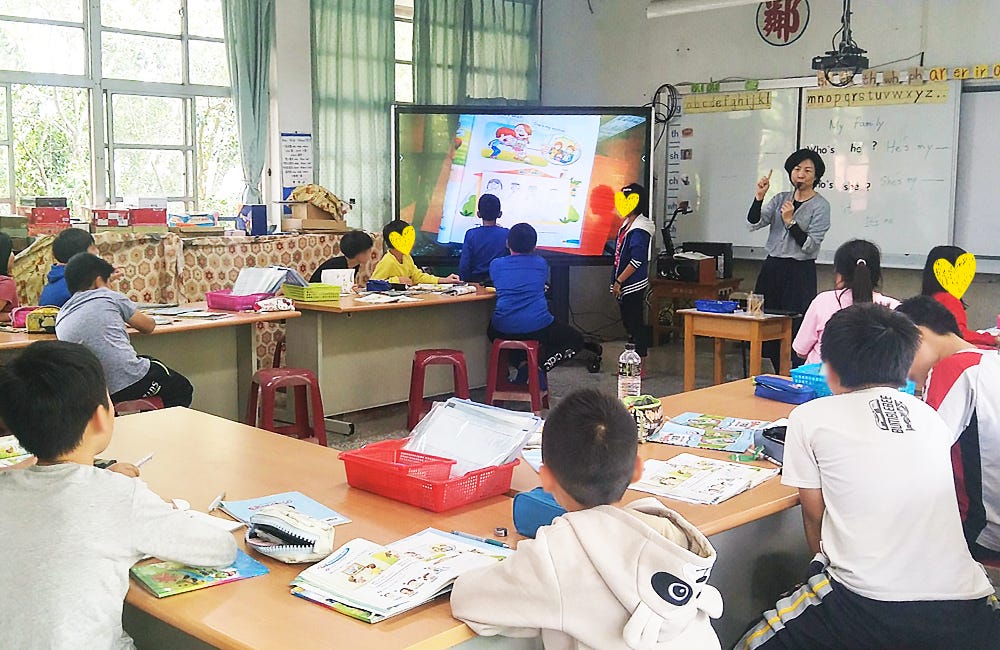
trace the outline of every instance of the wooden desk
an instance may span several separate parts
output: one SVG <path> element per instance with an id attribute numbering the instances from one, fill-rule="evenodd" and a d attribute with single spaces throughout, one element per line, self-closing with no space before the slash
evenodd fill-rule
<path id="1" fill-rule="evenodd" d="M 337 414 L 407 401 L 409 393 L 410 371 L 416 349 L 437 348 L 461 349 L 465 354 L 471 387 L 484 386 L 490 345 L 486 332 L 492 314 L 495 292 L 479 289 L 476 293 L 457 296 L 425 295 L 417 302 L 372 305 L 358 302 L 352 297 L 345 297 L 338 303 L 296 302 L 303 317 L 289 322 L 287 330 L 287 365 L 311 369 L 320 380 L 324 408 L 327 414 Z M 439 366 L 427 368 L 425 391 L 428 396 L 453 391 L 451 369 Z"/>
<path id="2" fill-rule="evenodd" d="M 725 314 L 699 311 L 695 309 L 686 309 L 676 312 L 684 316 L 684 391 L 692 391 L 695 387 L 695 336 L 714 337 L 714 384 L 721 384 L 724 379 L 722 339 L 748 341 L 750 345 L 749 374 L 753 376 L 761 373 L 762 357 L 761 347 L 762 341 L 781 340 L 781 357 L 779 374 L 787 376 L 790 372 L 792 329 L 792 318 L 788 316 L 765 314 L 761 317 L 753 317 L 743 313 Z"/>
<path id="3" fill-rule="evenodd" d="M 495 526 L 505 526 L 513 533 L 510 498 L 501 496 L 445 513 L 432 513 L 347 486 L 343 465 L 336 451 L 187 409 L 175 408 L 117 418 L 112 444 L 102 457 L 133 461 L 155 451 L 155 458 L 142 467 L 142 478 L 162 497 L 187 499 L 195 509 L 205 510 L 217 493 L 224 491 L 231 500 L 297 490 L 351 518 L 353 522 L 336 527 L 336 546 L 359 536 L 385 544 L 427 528 L 454 529 L 489 536 Z M 153 618 L 218 648 L 446 648 L 475 636 L 468 627 L 451 617 L 448 599 L 441 599 L 373 626 L 289 595 L 288 583 L 308 565 L 287 565 L 250 552 L 271 569 L 269 575 L 160 600 L 133 583 L 125 602 L 149 616 L 127 611 L 126 620 L 139 622 L 138 628 L 130 626 L 139 647 L 156 647 L 159 638 Z M 239 545 L 246 550 L 239 530 Z"/>
<path id="4" fill-rule="evenodd" d="M 233 313 L 226 318 L 214 320 L 179 319 L 168 325 L 158 325 L 150 335 L 141 334 L 129 328 L 131 339 L 137 353 L 157 358 L 187 377 L 195 388 L 192 408 L 239 421 L 244 417 L 251 376 L 255 370 L 256 348 L 256 323 L 293 319 L 301 316 L 298 311 L 289 312 Z M 39 340 L 55 340 L 55 335 L 0 332 L 0 358 Z M 205 302 L 190 305 L 197 308 L 208 309 Z"/>
<path id="5" fill-rule="evenodd" d="M 659 346 L 661 331 L 665 330 L 678 332 L 682 329 L 676 321 L 670 326 L 659 324 L 659 314 L 665 300 L 671 300 L 676 315 L 679 300 L 718 299 L 739 288 L 742 278 L 728 278 L 705 284 L 663 279 L 651 279 L 650 302 L 653 314 L 650 320 L 652 324 L 653 346 Z"/>
<path id="6" fill-rule="evenodd" d="M 780 594 L 799 581 L 811 557 L 802 530 L 797 490 L 780 484 L 780 477 L 775 477 L 754 488 L 717 505 L 698 505 L 665 498 L 661 499 L 667 506 L 677 511 L 709 537 L 719 556 L 709 581 L 722 592 L 725 605 L 723 617 L 712 623 L 725 647 L 732 647 L 748 624 L 774 603 Z M 687 411 L 700 412 L 743 418 L 772 420 L 787 416 L 794 406 L 755 397 L 751 380 L 745 379 L 720 385 L 661 398 L 665 416 L 675 416 Z M 729 453 L 652 443 L 639 445 L 640 458 L 666 460 L 682 452 L 727 460 Z M 513 490 L 524 491 L 539 486 L 538 475 L 523 461 L 514 471 Z M 627 490 L 622 503 L 652 496 L 647 493 Z M 773 466 L 765 461 L 756 464 Z"/>

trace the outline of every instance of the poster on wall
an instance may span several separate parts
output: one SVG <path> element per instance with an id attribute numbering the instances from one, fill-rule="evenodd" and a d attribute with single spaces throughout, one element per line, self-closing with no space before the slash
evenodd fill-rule
<path id="1" fill-rule="evenodd" d="M 283 189 L 290 193 L 293 188 L 313 182 L 313 158 L 312 135 L 307 133 L 281 133 L 280 140 L 281 182 Z"/>

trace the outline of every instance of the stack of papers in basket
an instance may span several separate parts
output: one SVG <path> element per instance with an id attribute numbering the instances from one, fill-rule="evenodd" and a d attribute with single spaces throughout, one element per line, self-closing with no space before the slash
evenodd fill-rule
<path id="1" fill-rule="evenodd" d="M 237 296 L 266 293 L 275 294 L 283 284 L 290 284 L 303 287 L 308 286 L 308 282 L 297 270 L 280 266 L 272 266 L 268 267 L 245 267 L 241 269 L 232 290 L 232 294 Z"/>
<path id="2" fill-rule="evenodd" d="M 414 429 L 404 449 L 455 460 L 451 476 L 457 477 L 481 468 L 504 464 L 514 460 L 531 436 L 541 430 L 543 423 L 541 418 L 529 412 L 517 412 L 456 398 L 452 398 L 444 402 L 435 403 L 431 410 Z"/>

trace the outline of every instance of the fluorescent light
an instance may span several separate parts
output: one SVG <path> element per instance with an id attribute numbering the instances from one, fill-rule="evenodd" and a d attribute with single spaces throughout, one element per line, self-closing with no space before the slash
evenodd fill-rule
<path id="1" fill-rule="evenodd" d="M 758 4 L 759 0 L 655 0 L 647 7 L 646 14 L 647 18 L 658 18 L 705 11 L 728 8 L 745 5 Z"/>

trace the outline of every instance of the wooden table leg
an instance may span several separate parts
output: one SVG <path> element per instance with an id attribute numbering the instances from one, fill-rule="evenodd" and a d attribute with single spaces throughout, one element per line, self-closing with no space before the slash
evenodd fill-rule
<path id="1" fill-rule="evenodd" d="M 750 352 L 749 373 L 751 377 L 761 374 L 762 358 L 762 347 L 760 323 L 753 323 L 751 328 L 750 345 Z"/>
<path id="2" fill-rule="evenodd" d="M 684 391 L 692 391 L 695 387 L 695 355 L 696 351 L 695 342 L 694 329 L 692 325 L 692 318 L 690 314 L 684 314 Z"/>
<path id="3" fill-rule="evenodd" d="M 716 386 L 724 382 L 724 353 L 723 346 L 724 340 L 719 338 L 714 339 L 714 382 Z"/>
<path id="4" fill-rule="evenodd" d="M 783 376 L 790 376 L 791 364 L 791 356 L 792 352 L 791 345 L 791 336 L 792 328 L 791 319 L 787 319 L 782 328 L 782 336 L 780 344 L 780 352 L 781 356 L 779 373 Z"/>
<path id="5" fill-rule="evenodd" d="M 651 302 L 653 307 L 653 313 L 651 316 L 653 347 L 657 347 L 660 345 L 661 327 L 662 327 L 659 319 L 659 315 L 662 308 L 662 295 L 654 289 Z"/>

